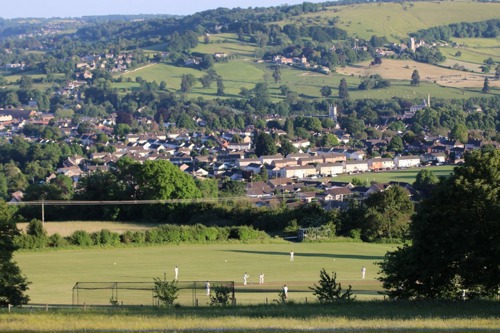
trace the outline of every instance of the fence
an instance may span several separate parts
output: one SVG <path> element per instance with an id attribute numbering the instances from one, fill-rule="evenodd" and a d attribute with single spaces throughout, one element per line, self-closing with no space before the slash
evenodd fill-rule
<path id="1" fill-rule="evenodd" d="M 149 282 L 77 282 L 72 289 L 72 305 L 157 305 L 158 301 L 154 296 L 154 281 Z M 210 299 L 207 295 L 207 282 L 208 282 L 211 289 L 219 286 L 228 287 L 231 291 L 233 300 L 235 297 L 234 281 L 182 281 L 178 281 L 176 286 L 180 289 L 175 303 L 186 306 L 198 306 L 210 304 Z"/>

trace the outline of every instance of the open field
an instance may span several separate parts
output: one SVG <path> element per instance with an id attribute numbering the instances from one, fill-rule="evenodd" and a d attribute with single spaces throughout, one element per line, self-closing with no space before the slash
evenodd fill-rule
<path id="1" fill-rule="evenodd" d="M 385 36 L 392 42 L 399 42 L 401 38 L 408 38 L 408 33 L 427 28 L 461 22 L 477 22 L 500 17 L 500 3 L 483 3 L 463 1 L 426 1 L 424 2 L 380 3 L 367 3 L 328 7 L 327 11 L 315 13 L 305 14 L 287 21 L 283 21 L 282 25 L 297 21 L 312 24 L 316 22 L 325 23 L 329 20 L 338 17 L 338 27 L 345 30 L 350 34 L 365 39 L 370 39 L 372 35 Z"/>
<path id="2" fill-rule="evenodd" d="M 500 302 L 463 302 L 451 303 L 429 302 L 412 303 L 404 302 L 356 302 L 329 306 L 313 305 L 298 305 L 225 308 L 215 307 L 193 308 L 130 308 L 118 307 L 103 309 L 77 309 L 55 310 L 49 307 L 49 312 L 26 309 L 14 309 L 12 313 L 0 312 L 0 332 L 120 332 L 186 332 L 282 332 L 415 332 L 498 332 L 500 325 Z"/>
<path id="3" fill-rule="evenodd" d="M 32 303 L 51 304 L 72 304 L 72 289 L 76 282 L 152 282 L 154 277 L 163 277 L 165 272 L 168 280 L 173 278 L 173 268 L 179 266 L 179 281 L 235 281 L 237 304 L 262 304 L 277 298 L 278 292 L 283 284 L 289 285 L 289 298 L 299 303 L 315 300 L 308 288 L 318 282 L 320 269 L 325 268 L 328 272 L 337 271 L 337 280 L 346 288 L 350 283 L 357 299 L 373 299 L 382 297 L 376 292 L 382 290 L 380 283 L 376 280 L 378 268 L 375 264 L 394 246 L 383 244 L 348 243 L 292 243 L 276 239 L 270 244 L 244 244 L 174 245 L 128 248 L 102 248 L 50 251 L 52 250 L 17 252 L 15 258 L 23 272 L 32 283 L 29 293 Z M 85 299 L 85 295 L 80 296 L 80 303 L 109 305 L 111 290 L 106 290 L 100 293 L 101 298 Z M 126 292 L 120 292 L 119 300 L 126 304 L 152 304 L 151 293 L 146 293 L 143 298 L 127 299 Z M 250 276 L 248 286 L 243 286 L 242 276 L 246 271 Z M 265 285 L 258 286 L 259 273 L 265 273 Z M 367 267 L 366 279 L 362 281 L 360 271 L 363 266 Z M 206 305 L 209 299 L 201 292 L 200 305 Z M 295 260 L 291 262 L 288 255 L 292 249 L 295 253 Z M 188 305 L 193 305 L 189 296 Z"/>
<path id="4" fill-rule="evenodd" d="M 355 65 L 345 67 L 337 70 L 340 74 L 366 77 L 371 75 L 378 74 L 387 79 L 406 80 L 408 85 L 414 70 L 418 70 L 421 82 L 435 83 L 442 86 L 457 88 L 482 88 L 484 81 L 485 75 L 477 73 L 470 73 L 462 71 L 450 69 L 423 63 L 419 63 L 411 60 L 400 60 L 384 59 L 380 66 L 369 66 L 370 61 L 362 62 Z M 500 88 L 500 81 L 495 81 L 492 74 L 488 74 L 490 81 L 490 87 Z"/>
<path id="5" fill-rule="evenodd" d="M 100 231 L 104 229 L 121 234 L 127 231 L 143 231 L 159 226 L 156 224 L 141 224 L 122 222 L 94 221 L 76 221 L 54 222 L 49 222 L 45 221 L 44 226 L 50 236 L 57 233 L 64 237 L 71 235 L 75 231 L 80 230 L 84 230 L 90 233 Z M 28 224 L 27 222 L 23 223 L 17 223 L 17 227 L 22 230 L 25 230 Z"/>
<path id="6" fill-rule="evenodd" d="M 393 97 L 412 99 L 420 99 L 426 97 L 430 93 L 432 97 L 441 98 L 454 98 L 458 99 L 474 97 L 485 97 L 480 91 L 484 78 L 481 74 L 473 74 L 410 61 L 384 60 L 383 64 L 376 68 L 368 68 L 368 62 L 344 68 L 338 68 L 338 72 L 343 75 L 334 74 L 326 75 L 285 66 L 281 68 L 281 81 L 275 84 L 271 77 L 272 71 L 268 64 L 258 63 L 248 59 L 237 59 L 224 63 L 215 64 L 214 68 L 223 78 L 225 89 L 225 98 L 241 97 L 239 93 L 242 87 L 249 89 L 253 89 L 257 83 L 267 81 L 270 91 L 271 98 L 276 101 L 284 98 L 279 91 L 279 86 L 286 85 L 305 99 L 322 98 L 320 92 L 321 87 L 326 85 L 333 88 L 333 97 L 337 97 L 337 89 L 341 79 L 345 78 L 349 86 L 351 99 L 373 98 L 378 99 L 389 99 Z M 182 74 L 193 74 L 197 79 L 206 74 L 202 71 L 166 64 L 155 64 L 145 67 L 139 68 L 132 72 L 123 74 L 124 79 L 129 77 L 135 80 L 139 76 L 148 81 L 166 81 L 168 89 L 172 91 L 179 91 Z M 362 77 L 377 73 L 388 79 L 392 79 L 390 88 L 384 89 L 362 90 L 357 89 Z M 441 79 L 445 83 L 446 75 L 467 75 L 467 82 L 477 79 L 475 88 L 451 87 L 431 82 L 432 78 Z M 211 88 L 204 89 L 198 81 L 187 96 L 191 98 L 222 98 L 216 95 L 216 83 L 212 84 Z M 410 86 L 409 82 L 413 69 L 419 68 L 422 83 L 417 87 Z M 113 84 L 114 88 L 133 89 L 139 84 L 123 82 Z M 491 94 L 499 93 L 500 85 L 498 81 L 490 80 Z"/>
<path id="7" fill-rule="evenodd" d="M 385 183 L 391 181 L 406 182 L 411 184 L 415 182 L 416 176 L 419 171 L 423 169 L 431 170 L 435 175 L 439 177 L 444 176 L 449 176 L 453 171 L 454 166 L 450 165 L 444 166 L 432 166 L 421 168 L 413 168 L 402 170 L 382 172 L 372 173 L 374 172 L 345 175 L 341 175 L 332 179 L 335 181 L 352 181 L 353 178 L 357 178 L 363 181 L 367 181 L 368 183 L 373 181 L 381 183 Z"/>

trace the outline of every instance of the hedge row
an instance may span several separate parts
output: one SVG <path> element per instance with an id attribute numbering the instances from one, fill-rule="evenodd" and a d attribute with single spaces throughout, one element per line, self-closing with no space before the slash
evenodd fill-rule
<path id="1" fill-rule="evenodd" d="M 63 237 L 57 233 L 49 236 L 43 231 L 37 234 L 23 233 L 16 238 L 16 244 L 22 249 L 33 249 L 49 247 L 63 247 L 68 245 L 86 247 L 103 245 L 106 246 L 116 246 L 120 244 L 156 244 L 179 243 L 183 242 L 192 243 L 205 243 L 222 242 L 230 240 L 246 241 L 255 240 L 262 240 L 269 237 L 265 232 L 257 230 L 250 226 L 228 227 L 218 227 L 212 226 L 208 227 L 200 224 L 190 226 L 182 225 L 164 225 L 145 231 L 127 231 L 122 234 L 117 233 L 104 229 L 98 232 L 89 233 L 83 230 L 77 230 L 67 237 Z"/>

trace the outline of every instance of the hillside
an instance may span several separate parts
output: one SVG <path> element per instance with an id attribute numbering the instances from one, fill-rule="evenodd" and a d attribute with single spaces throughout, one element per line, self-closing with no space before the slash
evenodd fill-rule
<path id="1" fill-rule="evenodd" d="M 338 26 L 347 31 L 349 35 L 360 38 L 369 39 L 372 35 L 385 36 L 392 42 L 397 42 L 408 37 L 408 33 L 427 28 L 461 22 L 477 22 L 500 17 L 500 5 L 496 3 L 491 3 L 460 1 L 424 1 L 420 2 L 410 2 L 394 3 L 386 2 L 345 5 L 327 7 L 326 11 L 305 14 L 281 23 L 285 24 L 293 22 L 300 23 L 305 22 L 309 24 L 313 23 L 326 24 L 327 20 L 335 17 L 339 17 Z"/>

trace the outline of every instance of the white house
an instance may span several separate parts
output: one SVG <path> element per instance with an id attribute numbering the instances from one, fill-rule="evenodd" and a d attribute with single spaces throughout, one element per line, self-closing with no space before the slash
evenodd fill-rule
<path id="1" fill-rule="evenodd" d="M 328 176 L 340 174 L 344 172 L 344 167 L 342 163 L 323 163 L 317 165 L 317 169 L 319 174 L 322 175 L 326 175 Z"/>
<path id="2" fill-rule="evenodd" d="M 342 162 L 344 166 L 344 171 L 345 173 L 354 172 L 365 172 L 369 170 L 368 163 L 367 161 L 361 161 L 356 160 L 352 161 L 348 161 Z"/>
<path id="3" fill-rule="evenodd" d="M 315 166 L 311 166 L 307 165 L 309 166 L 289 166 L 285 167 L 280 170 L 281 176 L 281 177 L 286 178 L 302 178 L 315 175 L 317 174 L 317 171 Z"/>
<path id="4" fill-rule="evenodd" d="M 394 163 L 397 168 L 402 168 L 415 167 L 420 165 L 420 158 L 419 156 L 415 156 L 411 155 L 413 156 L 396 156 L 394 159 Z"/>

